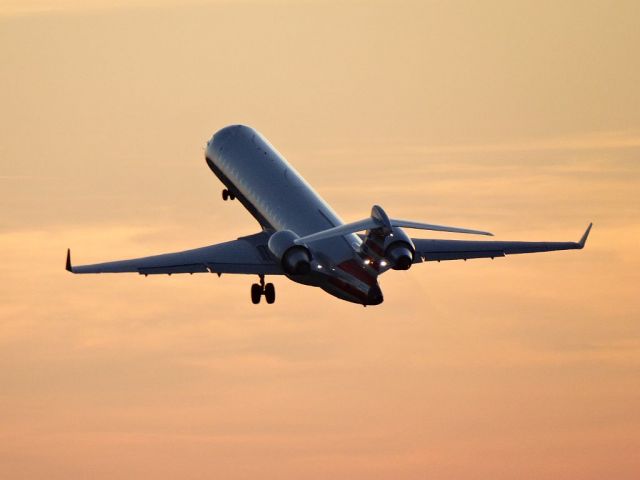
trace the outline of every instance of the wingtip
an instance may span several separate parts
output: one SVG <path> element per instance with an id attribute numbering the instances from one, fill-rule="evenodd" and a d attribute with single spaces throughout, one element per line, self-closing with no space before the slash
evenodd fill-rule
<path id="1" fill-rule="evenodd" d="M 67 252 L 65 269 L 68 271 L 73 273 L 73 267 L 72 269 L 71 259 L 70 250 L 68 247 Z"/>
<path id="2" fill-rule="evenodd" d="M 586 230 L 578 243 L 579 247 L 582 249 L 585 245 L 591 230 L 593 223 L 591 222 L 588 226 Z"/>

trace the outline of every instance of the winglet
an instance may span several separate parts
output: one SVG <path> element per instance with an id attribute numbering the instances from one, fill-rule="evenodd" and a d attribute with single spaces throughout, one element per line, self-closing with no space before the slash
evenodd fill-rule
<path id="1" fill-rule="evenodd" d="M 67 250 L 66 264 L 65 269 L 68 271 L 73 273 L 73 270 L 71 262 L 70 249 Z"/>
<path id="2" fill-rule="evenodd" d="M 590 232 L 593 225 L 593 223 L 590 223 L 583 235 L 578 243 L 580 249 L 582 249 L 585 245 L 585 244 Z"/>

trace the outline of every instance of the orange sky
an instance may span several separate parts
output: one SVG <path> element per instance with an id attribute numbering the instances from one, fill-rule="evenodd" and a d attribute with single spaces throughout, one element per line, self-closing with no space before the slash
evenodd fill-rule
<path id="1" fill-rule="evenodd" d="M 0 1 L 0 479 L 256 478 L 443 479 L 637 479 L 640 472 L 640 314 L 640 187 L 640 8 L 638 2 L 194 2 Z M 365 309 L 277 277 L 278 300 L 274 306 L 249 304 L 250 277 L 204 275 L 145 278 L 134 275 L 72 276 L 63 270 L 65 249 L 72 246 L 77 264 L 164 252 L 219 242 L 257 231 L 257 223 L 237 204 L 220 201 L 221 186 L 203 161 L 203 145 L 215 130 L 238 121 L 259 129 L 348 221 L 363 217 L 376 202 L 398 217 L 487 229 L 499 239 L 577 240 L 589 221 L 596 223 L 586 250 L 422 266 L 382 276 L 385 304 Z"/>

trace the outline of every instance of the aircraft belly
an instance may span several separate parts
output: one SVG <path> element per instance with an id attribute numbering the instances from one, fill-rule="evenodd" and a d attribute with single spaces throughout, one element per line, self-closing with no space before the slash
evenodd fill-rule
<path id="1" fill-rule="evenodd" d="M 343 223 L 339 217 L 273 146 L 256 131 L 248 127 L 238 125 L 225 128 L 214 135 L 207 148 L 207 159 L 210 166 L 219 177 L 225 177 L 239 193 L 247 203 L 246 207 L 263 225 L 274 230 L 290 230 L 301 236 L 337 226 Z M 354 235 L 346 238 L 340 237 L 314 243 L 313 250 L 321 251 L 337 262 L 353 256 L 354 249 L 359 243 L 359 239 Z"/>

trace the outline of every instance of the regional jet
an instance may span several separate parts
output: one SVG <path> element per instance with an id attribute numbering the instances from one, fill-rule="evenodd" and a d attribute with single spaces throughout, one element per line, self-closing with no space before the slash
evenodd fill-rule
<path id="1" fill-rule="evenodd" d="M 234 124 L 219 131 L 206 143 L 205 162 L 223 184 L 222 199 L 226 201 L 238 200 L 261 226 L 261 232 L 226 242 L 189 250 L 134 259 L 79 266 L 72 266 L 70 251 L 67 251 L 66 270 L 76 274 L 133 272 L 144 275 L 192 273 L 235 274 L 256 275 L 260 282 L 251 284 L 250 295 L 253 304 L 258 304 L 264 295 L 267 304 L 273 304 L 276 296 L 273 283 L 265 283 L 265 276 L 283 275 L 294 282 L 319 288 L 340 299 L 365 306 L 382 304 L 383 296 L 377 277 L 389 270 L 407 270 L 417 263 L 437 261 L 503 257 L 507 255 L 583 248 L 591 228 L 591 223 L 578 242 L 477 241 L 411 238 L 404 229 L 416 229 L 462 234 L 493 235 L 484 231 L 391 218 L 380 206 L 373 206 L 369 217 L 345 224 L 336 213 L 268 141 L 253 128 Z"/>

